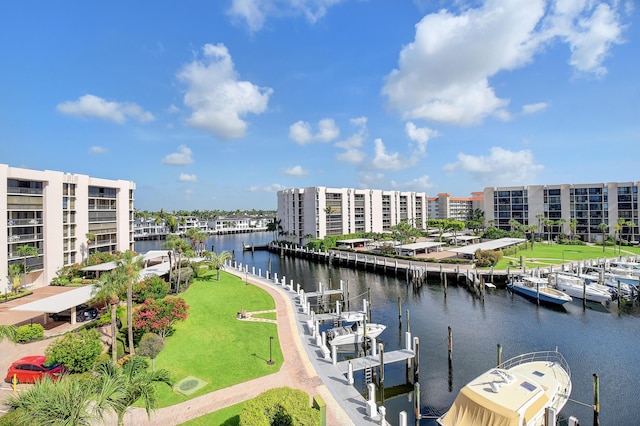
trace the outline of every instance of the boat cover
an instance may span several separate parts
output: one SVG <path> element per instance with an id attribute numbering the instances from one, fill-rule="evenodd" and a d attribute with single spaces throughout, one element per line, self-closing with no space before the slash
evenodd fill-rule
<path id="1" fill-rule="evenodd" d="M 438 421 L 445 426 L 476 426 L 481 425 L 504 426 L 519 426 L 519 414 L 504 407 L 484 397 L 476 392 L 465 386 L 460 392 L 455 400 L 453 405 L 444 417 Z"/>

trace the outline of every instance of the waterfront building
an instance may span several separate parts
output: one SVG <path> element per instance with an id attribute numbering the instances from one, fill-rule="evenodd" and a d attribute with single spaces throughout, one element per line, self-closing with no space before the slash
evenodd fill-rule
<path id="1" fill-rule="evenodd" d="M 488 187 L 484 189 L 484 208 L 486 221 L 501 229 L 511 230 L 511 220 L 515 220 L 524 225 L 538 225 L 539 233 L 555 235 L 561 232 L 568 235 L 572 233 L 572 222 L 575 227 L 575 235 L 584 241 L 593 242 L 602 240 L 603 234 L 601 227 L 602 222 L 606 225 L 606 234 L 613 235 L 617 232 L 619 237 L 632 243 L 639 241 L 638 226 L 638 190 L 639 182 L 611 182 L 609 183 L 542 185 L 503 187 Z"/>
<path id="2" fill-rule="evenodd" d="M 8 279 L 10 264 L 26 262 L 27 273 L 23 282 L 30 287 L 47 286 L 58 270 L 64 266 L 80 263 L 91 253 L 133 250 L 134 238 L 133 224 L 134 220 L 134 197 L 135 183 L 130 181 L 104 179 L 58 171 L 42 171 L 12 167 L 0 163 L 0 211 L 6 211 L 6 218 L 0 223 L 0 233 L 6 236 L 0 243 L 0 252 L 7 255 L 0 258 L 0 292 L 11 291 Z M 22 256 L 20 247 L 27 245 L 35 248 L 38 256 Z M 85 236 L 89 233 L 95 235 L 95 239 L 89 242 Z"/>
<path id="3" fill-rule="evenodd" d="M 157 220 L 153 216 L 148 218 L 144 218 L 136 219 L 134 223 L 134 239 L 162 239 L 166 238 L 166 235 L 170 233 L 170 229 L 165 220 L 163 219 Z"/>
<path id="4" fill-rule="evenodd" d="M 371 189 L 336 188 L 318 187 L 309 187 L 305 188 L 294 188 L 277 191 L 277 219 L 281 238 L 302 244 L 310 239 L 323 238 L 328 235 L 339 235 L 363 232 L 384 232 L 403 221 L 407 221 L 419 229 L 427 229 L 427 194 L 423 192 L 388 191 Z"/>
<path id="5" fill-rule="evenodd" d="M 448 193 L 440 193 L 435 197 L 428 197 L 428 213 L 429 219 L 451 219 L 465 221 L 473 219 L 473 210 L 478 209 L 483 210 L 484 196 L 484 192 L 472 192 L 472 197 L 453 197 Z"/>

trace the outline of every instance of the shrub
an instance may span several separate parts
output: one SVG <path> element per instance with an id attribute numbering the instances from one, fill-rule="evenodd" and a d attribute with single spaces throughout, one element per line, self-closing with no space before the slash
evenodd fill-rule
<path id="1" fill-rule="evenodd" d="M 97 330 L 93 329 L 89 330 L 84 329 L 77 333 L 68 333 L 55 341 L 46 349 L 45 353 L 48 360 L 59 363 L 64 364 L 71 373 L 80 373 L 88 371 L 93 367 L 102 352 L 103 347 L 101 341 L 100 335 Z"/>
<path id="2" fill-rule="evenodd" d="M 164 338 L 172 334 L 174 324 L 187 318 L 189 305 L 182 298 L 174 297 L 167 297 L 161 300 L 147 299 L 133 314 L 133 326 L 134 334 L 140 337 L 145 333 L 155 333 Z"/>
<path id="3" fill-rule="evenodd" d="M 169 284 L 161 278 L 157 276 L 148 277 L 133 285 L 133 298 L 137 301 L 143 301 L 147 299 L 163 299 L 167 294 L 169 290 Z"/>
<path id="4" fill-rule="evenodd" d="M 502 253 L 490 250 L 482 250 L 478 249 L 475 253 L 476 261 L 477 266 L 482 267 L 487 267 L 495 265 L 502 257 Z"/>
<path id="5" fill-rule="evenodd" d="M 44 327 L 39 324 L 26 324 L 18 327 L 16 331 L 16 341 L 19 343 L 25 343 L 33 341 L 42 339 L 44 336 Z"/>
<path id="6" fill-rule="evenodd" d="M 320 424 L 320 412 L 312 408 L 309 403 L 309 398 L 308 394 L 301 390 L 287 387 L 281 387 L 268 390 L 262 393 L 255 398 L 246 402 L 240 415 L 239 422 L 240 426 L 269 426 L 273 425 L 284 426 L 315 426 Z"/>

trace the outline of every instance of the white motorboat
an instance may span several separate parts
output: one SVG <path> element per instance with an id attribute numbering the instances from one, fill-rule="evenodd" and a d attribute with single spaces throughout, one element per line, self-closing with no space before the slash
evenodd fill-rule
<path id="1" fill-rule="evenodd" d="M 350 344 L 363 343 L 366 337 L 369 338 L 377 338 L 386 328 L 384 324 L 370 323 L 366 322 L 365 318 L 359 318 L 351 324 L 330 328 L 326 333 L 328 342 L 333 346 Z"/>
<path id="2" fill-rule="evenodd" d="M 608 288 L 611 294 L 615 297 L 620 297 L 625 300 L 633 300 L 637 297 L 638 291 L 636 287 L 628 283 L 618 275 L 608 272 L 593 272 L 585 275 L 585 279 L 589 280 L 589 276 L 594 282 L 602 282 L 602 285 Z M 620 295 L 618 295 L 618 289 L 620 289 Z M 588 285 L 594 285 L 593 283 Z"/>
<path id="3" fill-rule="evenodd" d="M 538 300 L 542 303 L 559 306 L 561 306 L 566 303 L 572 301 L 571 296 L 557 289 L 548 286 L 548 280 L 541 278 L 527 275 L 523 275 L 507 284 L 507 287 L 516 293 L 534 301 Z"/>
<path id="4" fill-rule="evenodd" d="M 606 303 L 612 300 L 611 294 L 608 288 L 604 288 L 595 284 L 589 284 L 583 279 L 576 276 L 557 273 L 557 274 L 552 275 L 552 281 L 556 288 L 564 292 L 573 298 L 583 299 L 594 302 L 602 303 Z"/>
<path id="5" fill-rule="evenodd" d="M 556 410 L 556 416 L 562 409 L 570 397 L 572 386 L 569 366 L 563 356 L 557 350 L 524 354 L 509 360 L 477 377 L 461 389 L 451 408 L 436 421 L 442 426 L 474 426 L 481 425 L 504 426 L 540 426 L 544 424 L 545 408 L 550 407 Z"/>

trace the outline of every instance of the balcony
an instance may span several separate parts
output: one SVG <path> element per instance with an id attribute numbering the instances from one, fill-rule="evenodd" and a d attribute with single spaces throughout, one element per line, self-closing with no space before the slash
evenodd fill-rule
<path id="1" fill-rule="evenodd" d="M 42 240 L 43 238 L 43 234 L 41 233 L 38 233 L 34 234 L 19 234 L 9 235 L 6 240 L 10 243 L 25 242 L 29 241 Z"/>
<path id="2" fill-rule="evenodd" d="M 43 223 L 43 220 L 40 218 L 32 218 L 30 219 L 9 219 L 8 222 L 8 226 L 11 227 L 24 226 L 28 226 L 39 225 Z"/>

